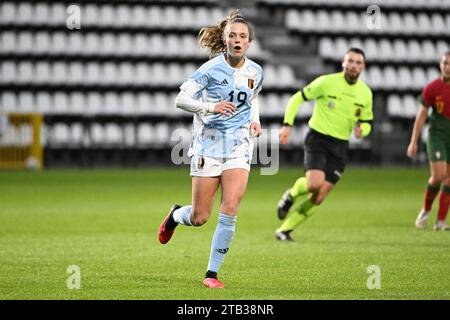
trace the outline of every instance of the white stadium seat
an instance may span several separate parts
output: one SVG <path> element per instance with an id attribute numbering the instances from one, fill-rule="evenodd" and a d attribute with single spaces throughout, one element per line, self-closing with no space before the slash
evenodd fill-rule
<path id="1" fill-rule="evenodd" d="M 155 135 L 155 131 L 152 125 L 144 123 L 145 124 L 142 124 L 138 125 L 137 132 L 137 139 L 138 145 L 147 145 L 152 143 L 154 139 Z"/>
<path id="2" fill-rule="evenodd" d="M 99 25 L 105 27 L 114 27 L 116 22 L 116 11 L 114 7 L 115 6 L 103 4 L 99 6 L 99 15 L 97 18 L 98 20 L 97 25 Z"/>
<path id="3" fill-rule="evenodd" d="M 397 61 L 406 61 L 407 57 L 408 51 L 405 41 L 401 39 L 395 39 L 393 45 L 394 60 Z"/>
<path id="4" fill-rule="evenodd" d="M 27 61 L 23 61 L 18 64 L 16 81 L 21 84 L 30 84 L 34 82 L 34 75 L 35 77 L 34 70 L 34 66 L 32 62 Z"/>
<path id="5" fill-rule="evenodd" d="M 68 39 L 66 38 L 66 34 L 63 32 L 54 32 L 52 35 L 51 39 L 51 43 L 49 47 L 51 49 L 51 53 L 58 54 L 65 53 L 67 49 L 68 45 Z"/>
<path id="6" fill-rule="evenodd" d="M 328 58 L 333 58 L 335 55 L 334 44 L 330 37 L 323 37 L 325 38 L 321 38 L 319 44 L 319 54 L 321 57 Z"/>
<path id="7" fill-rule="evenodd" d="M 19 3 L 17 9 L 17 14 L 14 23 L 20 25 L 26 25 L 31 24 L 29 23 L 33 21 L 33 7 L 31 3 Z"/>
<path id="8" fill-rule="evenodd" d="M 34 50 L 34 43 L 32 34 L 29 32 L 22 32 L 18 34 L 18 39 L 16 51 L 19 53 L 29 54 L 30 53 Z"/>
<path id="9" fill-rule="evenodd" d="M 43 31 L 35 32 L 33 53 L 36 54 L 47 54 L 51 52 L 50 50 L 51 42 L 51 37 L 50 33 Z"/>
<path id="10" fill-rule="evenodd" d="M 87 112 L 88 108 L 87 98 L 86 98 L 85 94 L 79 91 L 74 91 L 69 94 L 68 101 L 68 105 L 69 113 L 79 114 L 83 114 Z"/>
<path id="11" fill-rule="evenodd" d="M 395 116 L 393 117 L 401 116 L 403 111 L 403 103 L 401 99 L 398 95 L 391 95 L 388 97 L 387 106 L 387 112 L 389 116 Z"/>
<path id="12" fill-rule="evenodd" d="M 152 6 L 148 9 L 147 22 L 148 23 L 147 25 L 151 27 L 157 27 L 161 28 L 162 23 L 163 25 L 164 18 L 162 10 L 159 6 Z"/>
<path id="13" fill-rule="evenodd" d="M 398 81 L 396 84 L 397 87 L 401 89 L 408 89 L 412 88 L 413 84 L 412 81 L 413 81 L 411 73 L 409 68 L 404 66 L 403 66 L 399 68 L 398 73 Z"/>
<path id="14" fill-rule="evenodd" d="M 49 63 L 45 61 L 40 61 L 35 64 L 35 73 L 34 82 L 38 84 L 46 84 L 50 83 L 51 79 L 51 69 Z"/>
<path id="15" fill-rule="evenodd" d="M 15 33 L 11 31 L 5 31 L 0 34 L 0 52 L 3 53 L 14 53 L 17 49 L 18 43 L 17 45 L 16 33 Z"/>
<path id="16" fill-rule="evenodd" d="M 117 6 L 115 11 L 116 15 L 115 21 L 116 25 L 120 27 L 124 27 L 130 24 L 132 17 L 133 12 L 130 12 L 130 9 L 128 5 L 121 5 Z"/>
<path id="17" fill-rule="evenodd" d="M 118 67 L 116 63 L 110 62 L 106 62 L 102 64 L 102 82 L 105 84 L 110 85 L 115 83 L 118 76 L 119 76 Z"/>
<path id="18" fill-rule="evenodd" d="M 84 137 L 84 129 L 81 123 L 73 123 L 70 128 L 70 140 L 71 144 L 79 145 L 83 143 Z"/>
<path id="19" fill-rule="evenodd" d="M 139 114 L 150 114 L 153 106 L 154 104 L 153 100 L 153 96 L 149 93 L 145 92 L 141 92 L 137 94 L 136 103 L 136 113 Z"/>
<path id="20" fill-rule="evenodd" d="M 403 104 L 404 116 L 407 118 L 414 118 L 418 110 L 418 103 L 417 99 L 415 99 L 413 95 L 406 95 L 404 96 L 403 97 Z"/>
<path id="21" fill-rule="evenodd" d="M 17 17 L 18 11 L 16 6 L 14 2 L 5 2 L 2 4 L 0 4 L 0 22 L 4 24 L 13 24 L 17 21 Z"/>
<path id="22" fill-rule="evenodd" d="M 136 113 L 136 102 L 135 95 L 131 92 L 123 92 L 120 96 L 120 109 L 119 113 L 122 114 L 132 115 Z"/>
<path id="23" fill-rule="evenodd" d="M 109 144 L 116 145 L 120 144 L 123 140 L 123 134 L 121 129 L 119 125 L 115 123 L 109 123 L 105 125 L 104 130 L 104 143 Z"/>
<path id="24" fill-rule="evenodd" d="M 55 3 L 51 5 L 51 6 L 49 14 L 49 19 L 48 24 L 58 26 L 65 26 L 66 24 L 66 20 L 67 16 L 66 9 L 67 8 L 64 4 L 60 3 Z"/>
<path id="25" fill-rule="evenodd" d="M 99 7 L 95 4 L 86 4 L 82 9 L 82 26 L 93 26 L 97 25 L 100 13 Z"/>
<path id="26" fill-rule="evenodd" d="M 41 91 L 43 92 L 39 92 L 36 94 L 35 105 L 34 111 L 37 112 L 43 113 L 47 113 L 51 111 L 51 96 L 49 92 Z"/>
<path id="27" fill-rule="evenodd" d="M 18 99 L 16 93 L 11 91 L 3 91 L 1 95 L 0 108 L 0 112 L 16 112 L 17 110 L 17 101 Z"/>
<path id="28" fill-rule="evenodd" d="M 148 19 L 146 7 L 143 5 L 134 5 L 132 9 L 131 16 L 131 20 L 129 21 L 130 25 L 137 27 L 145 27 L 147 24 L 147 19 Z"/>
<path id="29" fill-rule="evenodd" d="M 65 92 L 55 92 L 53 95 L 52 109 L 52 113 L 60 114 L 61 113 L 68 113 L 69 111 L 69 100 Z"/>
<path id="30" fill-rule="evenodd" d="M 118 35 L 117 40 L 116 54 L 120 56 L 120 55 L 127 56 L 125 55 L 130 55 L 134 50 L 132 43 L 132 38 L 129 34 L 125 33 L 122 33 Z"/>
<path id="31" fill-rule="evenodd" d="M 53 70 L 51 81 L 56 84 L 60 84 L 66 82 L 72 84 L 80 85 L 80 84 L 84 83 L 85 79 L 84 65 L 80 62 L 71 62 L 68 66 L 63 62 L 56 62 L 52 64 Z"/>
<path id="32" fill-rule="evenodd" d="M 85 112 L 88 114 L 99 114 L 103 113 L 104 109 L 104 102 L 103 98 L 101 94 L 97 92 L 89 92 L 86 97 L 86 107 Z"/>
<path id="33" fill-rule="evenodd" d="M 71 138 L 70 129 L 68 125 L 64 123 L 58 123 L 52 127 L 50 139 L 52 144 L 62 145 L 66 145 L 70 143 Z"/>
<path id="34" fill-rule="evenodd" d="M 119 94 L 113 91 L 109 91 L 105 93 L 103 102 L 102 113 L 109 114 L 116 114 L 120 112 L 121 106 L 121 102 L 119 98 Z"/>
<path id="35" fill-rule="evenodd" d="M 50 9 L 47 3 L 36 3 L 34 6 L 34 12 L 33 17 L 36 24 L 41 25 L 45 25 L 47 24 L 50 17 Z"/>

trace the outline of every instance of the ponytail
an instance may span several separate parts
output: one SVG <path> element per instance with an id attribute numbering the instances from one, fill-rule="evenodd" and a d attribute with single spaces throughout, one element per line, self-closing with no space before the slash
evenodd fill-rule
<path id="1" fill-rule="evenodd" d="M 241 15 L 239 10 L 234 10 L 218 24 L 214 26 L 208 26 L 201 29 L 198 36 L 198 43 L 201 48 L 208 48 L 210 57 L 211 57 L 223 52 L 226 52 L 226 44 L 224 43 L 223 36 L 225 29 L 228 24 L 237 23 L 242 23 L 247 25 L 249 32 L 249 41 L 252 41 L 254 38 L 254 33 L 253 28 L 247 20 Z"/>

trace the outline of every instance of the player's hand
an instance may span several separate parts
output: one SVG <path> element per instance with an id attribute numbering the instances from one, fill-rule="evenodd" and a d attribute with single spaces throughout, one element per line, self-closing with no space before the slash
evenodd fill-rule
<path id="1" fill-rule="evenodd" d="M 250 135 L 252 138 L 261 136 L 262 130 L 262 129 L 260 124 L 256 122 L 252 122 L 250 125 Z"/>
<path id="2" fill-rule="evenodd" d="M 290 135 L 292 131 L 292 127 L 290 126 L 285 126 L 287 125 L 283 126 L 282 126 L 279 131 L 279 137 L 282 145 L 287 143 L 287 140 Z"/>
<path id="3" fill-rule="evenodd" d="M 362 130 L 360 124 L 358 123 L 355 127 L 354 131 L 355 137 L 359 139 L 360 138 L 362 138 Z"/>
<path id="4" fill-rule="evenodd" d="M 214 113 L 217 114 L 221 114 L 229 116 L 233 115 L 236 111 L 236 108 L 234 104 L 230 102 L 226 101 L 222 101 L 222 102 L 217 103 L 214 108 Z"/>
<path id="5" fill-rule="evenodd" d="M 407 155 L 409 158 L 413 158 L 417 153 L 418 146 L 417 148 L 417 143 L 413 142 L 410 142 L 410 143 L 407 150 Z"/>

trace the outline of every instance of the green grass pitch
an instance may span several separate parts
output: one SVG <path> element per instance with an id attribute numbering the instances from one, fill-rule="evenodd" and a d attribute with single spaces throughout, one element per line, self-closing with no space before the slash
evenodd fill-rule
<path id="1" fill-rule="evenodd" d="M 128 170 L 52 170 L 40 172 L 0 172 L 0 299 L 286 299 L 450 299 L 450 232 L 434 232 L 431 228 L 436 216 L 437 200 L 434 205 L 429 230 L 415 231 L 414 220 L 422 204 L 423 190 L 428 174 L 427 169 L 364 169 L 348 168 L 341 181 L 313 217 L 293 233 L 294 243 L 277 242 L 273 233 L 280 223 L 276 217 L 276 205 L 281 195 L 302 173 L 301 169 L 284 169 L 274 176 L 261 176 L 258 168 L 253 169 L 246 194 L 240 207 L 236 234 L 219 276 L 226 286 L 223 290 L 206 289 L 201 285 L 209 255 L 211 238 L 217 222 L 218 201 L 208 223 L 200 228 L 179 227 L 170 243 L 163 246 L 157 240 L 157 228 L 173 203 L 189 204 L 191 200 L 191 182 L 187 169 Z M 78 265 L 81 273 L 81 288 L 73 291 L 67 288 L 69 265 Z M 368 290 L 369 265 L 379 266 L 381 289 Z"/>

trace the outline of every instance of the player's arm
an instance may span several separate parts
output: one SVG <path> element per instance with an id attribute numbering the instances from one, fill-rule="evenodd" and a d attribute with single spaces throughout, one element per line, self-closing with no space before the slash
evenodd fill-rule
<path id="1" fill-rule="evenodd" d="M 298 92 L 291 96 L 286 107 L 286 108 L 283 121 L 283 125 L 288 126 L 293 126 L 295 119 L 296 115 L 301 104 L 307 100 L 303 92 L 303 90 L 298 91 Z"/>
<path id="2" fill-rule="evenodd" d="M 251 122 L 260 124 L 260 117 L 259 112 L 260 114 L 259 99 L 259 93 L 262 89 L 263 76 L 261 74 L 261 78 L 256 89 L 254 91 L 251 101 Z"/>
<path id="3" fill-rule="evenodd" d="M 283 121 L 283 125 L 279 133 L 281 143 L 285 144 L 292 131 L 292 127 L 294 123 L 296 115 L 301 104 L 309 100 L 321 98 L 320 97 L 322 93 L 322 88 L 325 77 L 321 75 L 309 84 L 303 89 L 294 94 L 289 100 L 286 108 Z"/>
<path id="4" fill-rule="evenodd" d="M 258 137 L 261 135 L 262 131 L 261 124 L 260 125 L 259 106 L 259 101 L 257 96 L 251 100 L 251 116 L 250 133 L 252 137 Z"/>
<path id="5" fill-rule="evenodd" d="M 176 107 L 177 107 L 183 110 L 201 115 L 205 115 L 219 113 L 227 115 L 232 115 L 236 111 L 236 107 L 230 102 L 226 101 L 222 101 L 217 103 L 211 102 L 203 102 L 198 100 L 197 97 L 199 97 L 206 86 L 206 83 L 203 83 L 201 78 L 197 79 L 199 80 L 189 79 L 180 87 L 180 91 L 175 100 Z"/>
<path id="6" fill-rule="evenodd" d="M 416 155 L 418 148 L 418 141 L 423 127 L 428 117 L 429 106 L 432 106 L 434 99 L 434 93 L 429 84 L 422 91 L 422 93 L 419 99 L 421 106 L 416 115 L 410 142 L 408 146 L 407 153 L 408 157 L 412 158 Z"/>
<path id="7" fill-rule="evenodd" d="M 356 127 L 355 130 L 355 136 L 358 138 L 367 137 L 371 132 L 372 127 L 373 111 L 373 103 L 372 94 L 370 91 L 370 96 L 366 105 L 360 117 Z"/>
<path id="8" fill-rule="evenodd" d="M 294 123 L 296 115 L 298 111 L 300 105 L 306 100 L 304 96 L 303 90 L 300 90 L 292 96 L 290 98 L 287 105 L 283 121 L 283 125 L 280 130 L 279 133 L 280 140 L 282 144 L 286 144 L 287 140 L 290 135 L 292 131 L 292 127 Z"/>
<path id="9" fill-rule="evenodd" d="M 254 97 L 251 101 L 251 122 L 260 124 L 259 105 L 259 101 L 258 97 Z"/>
<path id="10" fill-rule="evenodd" d="M 416 155 L 418 148 L 418 140 L 423 127 L 426 121 L 427 120 L 429 107 L 426 106 L 422 104 L 416 116 L 414 124 L 410 142 L 407 151 L 407 156 L 411 158 L 412 158 Z"/>
<path id="11" fill-rule="evenodd" d="M 261 92 L 263 80 L 263 76 L 261 73 L 261 77 L 260 79 L 257 87 L 254 91 L 253 96 L 250 102 L 251 102 L 251 116 L 250 133 L 251 137 L 258 137 L 262 134 L 262 130 L 260 122 L 260 117 L 259 94 L 260 90 Z"/>

